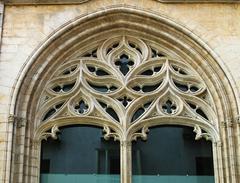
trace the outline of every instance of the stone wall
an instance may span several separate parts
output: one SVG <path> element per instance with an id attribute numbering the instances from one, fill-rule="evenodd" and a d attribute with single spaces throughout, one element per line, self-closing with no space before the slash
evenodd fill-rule
<path id="1" fill-rule="evenodd" d="M 92 0 L 85 3 L 72 5 L 40 5 L 16 6 L 6 5 L 3 22 L 1 51 L 0 62 L 0 150 L 0 182 L 9 182 L 10 163 L 11 155 L 8 151 L 11 150 L 13 133 L 11 125 L 12 118 L 9 119 L 10 111 L 13 111 L 13 106 L 9 106 L 12 98 L 14 87 L 20 87 L 15 85 L 20 73 L 23 67 L 27 64 L 27 60 L 42 43 L 54 33 L 57 29 L 73 19 L 108 7 L 120 5 L 135 7 L 141 9 L 155 12 L 172 20 L 186 28 L 196 35 L 214 51 L 219 63 L 233 87 L 237 100 L 239 100 L 240 80 L 240 75 L 239 71 L 240 65 L 240 4 L 165 4 L 152 0 Z M 1 4 L 0 11 L 0 16 L 2 17 L 3 6 Z"/>

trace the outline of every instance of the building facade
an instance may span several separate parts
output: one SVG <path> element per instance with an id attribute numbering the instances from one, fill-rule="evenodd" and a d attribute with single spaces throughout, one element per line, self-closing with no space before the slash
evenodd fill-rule
<path id="1" fill-rule="evenodd" d="M 112 174 L 119 174 L 118 182 L 125 183 L 146 181 L 138 179 L 133 179 L 135 162 L 137 174 L 142 175 L 145 170 L 151 174 L 151 166 L 145 163 L 150 160 L 139 154 L 141 146 L 134 146 L 132 142 L 141 139 L 145 140 L 160 126 L 174 127 L 161 138 L 180 149 L 180 143 L 187 144 L 179 139 L 177 126 L 181 126 L 183 131 L 193 130 L 195 140 L 206 139 L 211 145 L 212 163 L 206 166 L 213 166 L 213 183 L 238 183 L 240 179 L 240 133 L 239 108 L 240 76 L 239 72 L 240 60 L 240 5 L 238 0 L 81 0 L 7 0 L 1 2 L 1 38 L 0 81 L 0 182 L 7 183 L 48 183 L 40 176 L 47 170 L 41 167 L 45 162 L 44 156 L 49 156 L 47 148 L 52 156 L 59 157 L 52 147 L 42 144 L 51 139 L 67 138 L 78 141 L 78 135 L 69 135 L 65 127 L 74 125 L 98 127 L 103 134 L 102 148 L 116 146 L 118 150 L 111 157 L 105 149 L 102 156 L 102 149 L 98 147 L 97 153 L 97 174 L 101 172 L 101 158 L 112 157 Z M 88 128 L 75 134 L 85 134 L 86 138 L 96 137 L 99 132 L 85 133 Z M 189 153 L 198 147 L 189 145 L 187 150 L 183 150 L 183 156 Z M 114 139 L 118 144 L 108 146 L 103 141 Z M 157 150 L 165 147 L 164 142 L 160 145 L 148 146 Z M 61 158 L 55 161 L 56 169 L 63 164 Z M 104 165 L 108 170 L 107 160 Z M 167 158 L 167 154 L 159 154 Z M 119 170 L 115 165 L 119 162 Z M 174 157 L 176 162 L 181 159 Z M 189 173 L 182 173 L 187 177 Z M 207 153 L 206 148 L 203 153 Z"/>

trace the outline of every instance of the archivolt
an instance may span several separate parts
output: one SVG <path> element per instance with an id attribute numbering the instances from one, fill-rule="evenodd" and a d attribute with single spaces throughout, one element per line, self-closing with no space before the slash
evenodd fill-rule
<path id="1" fill-rule="evenodd" d="M 68 119 L 69 124 L 74 122 L 67 116 L 61 118 L 56 115 L 75 115 L 74 120 L 79 119 L 78 124 L 85 124 L 84 115 L 94 114 L 104 117 L 103 124 L 114 124 L 109 121 L 118 121 L 114 125 L 110 125 L 111 129 L 119 133 L 126 133 L 120 130 L 120 123 L 127 129 L 133 139 L 139 136 L 143 138 L 147 128 L 145 124 L 154 125 L 163 124 L 163 118 L 173 124 L 186 120 L 183 125 L 195 126 L 194 121 L 206 131 L 210 133 L 214 141 L 220 141 L 220 122 L 225 122 L 238 115 L 236 99 L 231 85 L 226 75 L 206 46 L 189 31 L 183 27 L 162 16 L 128 7 L 114 7 L 79 17 L 60 28 L 44 42 L 26 63 L 17 82 L 12 99 L 10 113 L 28 120 L 28 132 L 31 138 L 38 137 L 59 122 L 60 126 L 65 124 L 64 119 Z M 144 111 L 138 118 L 133 117 L 135 112 L 142 107 Z M 144 87 L 149 85 L 154 89 L 148 94 L 144 94 Z M 106 126 L 102 125 L 109 136 L 114 135 Z M 115 118 L 110 114 L 106 110 L 116 112 Z M 99 86 L 103 87 L 104 94 L 98 91 Z M 109 83 L 104 82 L 100 77 L 106 77 Z M 99 122 L 92 120 L 93 124 L 100 126 Z M 150 103 L 151 104 L 141 106 L 141 102 Z M 128 61 L 121 66 L 123 58 Z M 142 133 L 133 133 L 142 128 Z M 73 97 L 68 98 L 68 88 L 70 93 Z M 201 131 L 196 127 L 197 132 L 201 136 Z M 70 77 L 62 76 L 69 73 Z M 130 105 L 133 100 L 136 105 Z M 155 54 L 156 59 L 150 57 Z M 181 77 L 185 74 L 191 76 Z M 61 94 L 60 101 L 57 96 Z M 192 120 L 195 114 L 196 119 Z M 43 100 L 51 99 L 47 102 Z M 85 108 L 80 107 L 85 104 Z M 200 115 L 197 111 L 201 110 Z M 57 72 L 53 72 L 57 68 Z"/>

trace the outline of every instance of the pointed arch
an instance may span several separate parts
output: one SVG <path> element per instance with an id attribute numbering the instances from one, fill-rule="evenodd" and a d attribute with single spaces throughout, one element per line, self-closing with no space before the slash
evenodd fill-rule
<path id="1" fill-rule="evenodd" d="M 71 58 L 77 58 L 79 49 L 84 53 L 92 55 L 96 53 L 87 51 L 96 49 L 96 43 L 105 41 L 107 35 L 116 35 L 120 34 L 124 36 L 133 35 L 139 39 L 133 43 L 138 44 L 141 40 L 146 40 L 151 44 L 153 49 L 161 45 L 162 54 L 165 53 L 172 58 L 183 60 L 185 64 L 189 65 L 201 78 L 206 86 L 207 90 L 211 95 L 213 103 L 211 107 L 215 111 L 216 123 L 213 125 L 200 125 L 203 123 L 196 123 L 206 131 L 211 133 L 218 145 L 222 143 L 227 146 L 233 142 L 231 130 L 225 130 L 221 129 L 221 122 L 232 121 L 238 114 L 237 99 L 234 90 L 234 84 L 230 81 L 231 79 L 228 72 L 220 65 L 219 59 L 209 47 L 189 30 L 164 16 L 131 7 L 122 6 L 112 7 L 82 16 L 70 21 L 61 27 L 54 33 L 38 48 L 34 52 L 25 63 L 20 73 L 12 94 L 11 104 L 9 114 L 27 119 L 28 124 L 26 130 L 29 135 L 31 140 L 24 142 L 29 145 L 38 127 L 39 118 L 37 118 L 37 104 L 42 91 L 38 88 L 44 88 L 47 80 L 56 66 Z M 222 163 L 223 158 L 222 153 L 234 157 L 235 150 L 223 150 L 221 146 L 216 149 L 216 156 L 220 159 L 216 164 L 217 177 L 215 182 L 223 182 L 223 173 Z M 224 163 L 232 172 L 236 172 L 235 163 L 234 159 L 229 160 L 226 158 Z M 38 169 L 33 167 L 28 172 L 32 177 L 30 182 L 37 182 Z M 29 151 L 32 156 L 26 162 L 31 163 L 33 162 L 31 158 L 35 159 L 34 151 L 40 150 L 33 145 Z M 44 125 L 40 125 L 41 129 L 49 130 L 50 126 L 45 128 Z M 142 59 L 146 58 L 146 53 L 142 50 Z M 127 54 L 127 50 L 123 48 L 121 53 Z M 229 142 L 223 141 L 225 137 L 229 138 Z M 189 124 L 193 124 L 195 120 L 189 120 Z M 128 177 L 123 177 L 124 180 L 128 181 Z M 232 180 L 236 179 L 233 173 Z M 140 57 L 138 53 L 134 57 Z M 100 53 L 98 53 L 103 58 L 105 57 Z M 69 80 L 69 85 L 73 81 Z M 181 85 L 181 81 L 177 84 Z M 174 118 L 169 118 L 170 121 Z"/>

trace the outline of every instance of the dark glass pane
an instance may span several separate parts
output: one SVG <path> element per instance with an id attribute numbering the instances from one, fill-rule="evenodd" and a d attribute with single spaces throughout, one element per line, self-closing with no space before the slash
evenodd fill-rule
<path id="1" fill-rule="evenodd" d="M 72 84 L 67 84 L 63 86 L 62 90 L 65 92 L 68 92 L 69 91 L 74 87 L 75 83 L 70 83 Z"/>
<path id="2" fill-rule="evenodd" d="M 64 103 L 65 102 L 63 102 L 58 104 L 54 107 L 57 109 L 61 108 Z"/>
<path id="3" fill-rule="evenodd" d="M 160 182 L 175 183 L 214 183 L 212 148 L 212 143 L 203 139 L 196 141 L 195 138 L 195 133 L 193 132 L 193 128 L 188 127 L 174 126 L 158 126 L 160 127 L 151 128 L 149 132 L 147 141 L 143 141 L 139 140 L 137 142 L 133 142 L 132 147 L 133 183 L 141 181 L 145 183 L 156 183 Z"/>
<path id="4" fill-rule="evenodd" d="M 84 57 L 93 57 L 97 58 L 97 50 L 93 50 L 92 52 L 87 53 L 82 56 Z"/>
<path id="5" fill-rule="evenodd" d="M 45 115 L 43 119 L 43 121 L 44 121 L 51 117 L 56 111 L 56 109 L 52 108 L 45 114 Z"/>
<path id="6" fill-rule="evenodd" d="M 89 67 L 87 67 L 90 72 L 95 72 L 96 71 L 95 67 L 87 66 Z"/>
<path id="7" fill-rule="evenodd" d="M 174 81 L 174 83 L 179 90 L 180 88 L 180 90 L 185 92 L 188 91 L 188 86 L 183 84 L 178 83 Z"/>
<path id="8" fill-rule="evenodd" d="M 189 105 L 192 109 L 196 109 L 197 106 L 191 103 L 188 103 Z"/>
<path id="9" fill-rule="evenodd" d="M 124 96 L 124 97 L 118 99 L 118 101 L 120 101 L 123 105 L 125 108 L 132 100 L 133 99 L 126 97 L 128 96 Z"/>
<path id="10" fill-rule="evenodd" d="M 159 83 L 155 85 L 147 85 L 142 87 L 142 91 L 145 92 L 151 92 L 157 89 L 161 84 L 162 83 Z"/>
<path id="11" fill-rule="evenodd" d="M 132 89 L 136 91 L 140 91 L 141 89 L 141 87 L 137 86 L 133 87 Z"/>
<path id="12" fill-rule="evenodd" d="M 120 121 L 116 112 L 110 107 L 108 107 L 107 109 L 106 107 L 106 112 L 117 121 L 119 122 Z"/>
<path id="13" fill-rule="evenodd" d="M 139 118 L 145 111 L 145 109 L 141 107 L 142 108 L 137 109 L 135 113 L 133 115 L 131 122 L 133 122 Z"/>
<path id="14" fill-rule="evenodd" d="M 119 122 L 120 121 L 118 116 L 116 112 L 115 113 L 114 109 L 109 106 L 105 103 L 100 101 L 98 101 L 102 108 L 113 118 L 117 121 Z"/>
<path id="15" fill-rule="evenodd" d="M 118 89 L 116 88 L 118 87 L 112 86 L 108 89 L 111 91 L 114 91 Z"/>
<path id="16" fill-rule="evenodd" d="M 146 109 L 151 105 L 152 101 L 150 102 L 148 102 L 144 104 L 144 108 Z"/>
<path id="17" fill-rule="evenodd" d="M 110 48 L 107 50 L 107 54 L 109 54 L 112 50 L 112 48 Z"/>
<path id="18" fill-rule="evenodd" d="M 130 60 L 128 55 L 124 54 L 123 53 L 120 57 L 120 59 L 115 62 L 115 65 L 118 66 L 123 75 L 126 75 L 129 71 L 129 66 L 133 66 L 134 64 L 134 62 Z"/>
<path id="19" fill-rule="evenodd" d="M 191 86 L 190 89 L 191 92 L 196 92 L 200 89 L 199 88 L 195 86 Z"/>
<path id="20" fill-rule="evenodd" d="M 187 73 L 179 67 L 177 66 L 172 65 L 172 68 L 177 72 L 178 72 L 183 75 L 187 75 Z"/>
<path id="21" fill-rule="evenodd" d="M 96 72 L 97 77 L 98 76 L 102 76 L 109 75 L 108 73 L 101 69 L 98 69 Z"/>
<path id="22" fill-rule="evenodd" d="M 165 112 L 169 114 L 171 114 L 175 113 L 176 107 L 175 103 L 174 105 L 173 102 L 171 100 L 167 100 L 162 107 L 162 108 L 164 111 Z"/>
<path id="23" fill-rule="evenodd" d="M 97 91 L 106 93 L 107 92 L 109 91 L 108 87 L 104 86 L 100 86 L 92 84 L 89 83 L 90 86 Z"/>
<path id="24" fill-rule="evenodd" d="M 157 51 L 159 50 L 151 49 L 152 53 L 152 58 L 159 57 L 164 57 L 165 55 L 159 52 Z"/>
<path id="25" fill-rule="evenodd" d="M 149 76 L 153 75 L 153 71 L 149 69 L 150 70 L 147 70 L 141 73 L 141 75 L 144 75 Z"/>
<path id="26" fill-rule="evenodd" d="M 199 108 L 195 111 L 204 118 L 208 120 L 208 119 L 207 115 L 202 111 L 204 110 L 202 110 Z"/>
<path id="27" fill-rule="evenodd" d="M 137 47 L 136 50 L 139 51 L 140 54 L 142 54 L 142 53 L 141 49 Z"/>
<path id="28" fill-rule="evenodd" d="M 119 43 L 114 43 L 116 44 L 112 44 L 114 45 L 111 47 L 116 48 L 119 46 Z"/>
<path id="29" fill-rule="evenodd" d="M 67 70 L 63 72 L 63 75 L 67 75 L 71 73 L 70 70 Z"/>
<path id="30" fill-rule="evenodd" d="M 42 141 L 41 166 L 41 183 L 75 183 L 84 182 L 93 183 L 97 182 L 102 183 L 107 182 L 116 183 L 120 182 L 119 172 L 120 174 L 120 150 L 119 143 L 115 141 L 111 140 L 107 141 L 103 139 L 102 134 L 102 129 L 94 127 L 86 126 L 72 126 L 68 127 L 61 128 L 58 140 L 47 139 L 48 141 Z"/>
<path id="31" fill-rule="evenodd" d="M 59 86 L 57 86 L 52 89 L 52 90 L 56 92 L 59 92 L 63 89 Z"/>
<path id="32" fill-rule="evenodd" d="M 89 108 L 87 104 L 86 105 L 85 101 L 81 100 L 82 101 L 78 101 L 80 102 L 74 106 L 76 107 L 74 107 L 77 112 L 81 114 L 85 113 L 86 111 L 87 113 L 88 108 Z"/>
<path id="33" fill-rule="evenodd" d="M 73 66 L 73 67 L 67 69 L 63 71 L 63 75 L 67 75 L 70 74 L 76 70 L 77 66 Z"/>
<path id="34" fill-rule="evenodd" d="M 154 72 L 159 72 L 161 70 L 161 66 L 157 67 L 155 67 L 154 70 Z"/>

